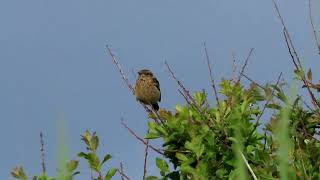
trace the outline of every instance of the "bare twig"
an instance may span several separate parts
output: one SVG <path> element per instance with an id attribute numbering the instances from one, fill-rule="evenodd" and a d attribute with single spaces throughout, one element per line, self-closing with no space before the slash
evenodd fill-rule
<path id="1" fill-rule="evenodd" d="M 123 166 L 122 162 L 120 162 L 120 171 L 119 169 L 117 170 L 119 173 L 121 177 L 121 180 L 127 179 L 125 180 L 130 180 L 130 178 L 124 173 Z"/>
<path id="2" fill-rule="evenodd" d="M 161 150 L 154 147 L 147 143 L 144 139 L 140 138 L 137 134 L 124 123 L 122 119 L 121 125 L 122 124 L 130 133 L 131 134 L 137 139 L 145 145 L 148 146 L 153 150 L 158 153 L 162 155 L 164 155 L 163 151 L 162 153 Z"/>
<path id="3" fill-rule="evenodd" d="M 183 96 L 187 103 L 188 104 L 193 107 L 195 107 L 193 105 L 189 100 L 185 94 L 179 89 L 178 88 L 179 93 Z"/>
<path id="4" fill-rule="evenodd" d="M 146 144 L 148 145 L 145 146 L 144 161 L 144 169 L 143 176 L 143 180 L 146 180 L 147 172 L 147 165 L 148 153 L 149 143 L 149 139 L 147 139 Z"/>
<path id="5" fill-rule="evenodd" d="M 254 49 L 255 48 L 251 48 L 247 57 L 243 66 L 242 67 L 239 77 L 237 81 L 237 83 L 239 83 L 243 74 L 249 60 L 251 56 Z"/>
<path id="6" fill-rule="evenodd" d="M 317 35 L 316 28 L 315 28 L 312 16 L 312 9 L 311 0 L 309 0 L 309 17 L 313 33 L 315 41 L 316 44 L 319 52 L 318 52 L 320 55 L 320 42 Z"/>
<path id="7" fill-rule="evenodd" d="M 198 111 L 200 114 L 201 112 L 200 107 L 198 107 L 196 102 L 194 98 L 191 96 L 189 92 L 185 87 L 180 80 L 178 80 L 174 73 L 167 62 L 165 60 L 165 66 L 166 64 L 167 68 L 175 81 L 176 81 L 181 88 L 183 92 L 183 93 L 187 99 L 189 99 L 194 105 Z"/>
<path id="8" fill-rule="evenodd" d="M 40 150 L 41 154 L 41 160 L 42 170 L 42 174 L 46 174 L 45 158 L 44 145 L 44 141 L 43 134 L 44 133 L 40 132 L 40 142 L 41 146 Z"/>
<path id="9" fill-rule="evenodd" d="M 296 68 L 296 71 L 299 71 L 303 69 L 300 59 L 293 43 L 290 35 L 282 17 L 280 11 L 276 2 L 274 1 L 276 0 L 272 0 L 278 16 L 280 20 L 283 27 L 284 35 L 289 52 L 293 62 Z M 307 88 L 309 94 L 311 98 L 312 103 L 316 109 L 320 108 L 320 104 L 317 100 L 310 88 L 306 80 L 305 75 L 303 75 L 302 80 L 304 84 Z"/>
<path id="10" fill-rule="evenodd" d="M 320 106 L 320 105 L 315 96 L 311 90 L 306 79 L 305 74 L 303 74 L 302 80 L 307 89 L 308 92 L 311 98 L 311 101 L 315 108 L 319 108 Z M 294 57 L 292 53 L 292 50 L 291 49 L 293 45 L 291 44 L 290 46 L 289 42 L 290 44 L 289 38 L 289 34 L 286 33 L 286 31 L 284 31 L 284 35 L 287 47 L 290 55 L 295 66 L 297 71 L 301 70 L 303 68 L 300 66 L 298 66 L 294 59 Z M 294 49 L 293 50 L 294 52 Z"/>
<path id="11" fill-rule="evenodd" d="M 293 53 L 291 49 L 291 46 L 288 39 L 288 35 L 284 29 L 283 30 L 283 34 L 285 38 L 285 43 L 286 41 L 287 48 L 291 57 L 291 58 L 296 70 L 300 69 L 299 68 L 299 67 L 296 61 Z"/>
<path id="12" fill-rule="evenodd" d="M 315 113 L 315 112 L 307 103 L 307 102 L 302 99 L 301 100 L 306 107 L 311 111 Z"/>
<path id="13" fill-rule="evenodd" d="M 108 44 L 107 47 L 106 47 L 110 56 L 111 56 L 114 63 L 117 67 L 119 71 L 122 76 L 122 78 L 125 82 L 128 87 L 132 92 L 134 95 L 134 89 L 132 85 L 130 83 L 122 68 L 120 64 L 113 53 L 111 49 L 112 48 L 109 48 Z"/>
<path id="14" fill-rule="evenodd" d="M 299 68 L 303 68 L 302 67 L 299 56 L 298 57 L 297 51 L 296 51 L 292 41 L 292 39 L 286 26 L 284 20 L 281 15 L 280 11 L 276 2 L 274 1 L 276 0 L 272 0 L 277 13 L 278 17 L 280 20 L 283 27 L 285 33 L 287 37 L 289 43 L 292 49 L 292 51 L 295 56 L 297 63 L 298 61 L 299 67 Z"/>
<path id="15" fill-rule="evenodd" d="M 210 63 L 210 59 L 208 53 L 206 44 L 204 41 L 204 48 L 206 57 L 207 65 L 209 70 L 210 80 L 211 78 L 211 83 L 214 93 L 215 98 L 218 105 L 219 108 L 220 106 L 220 104 L 218 95 L 217 90 L 215 85 L 215 81 L 214 80 L 212 71 Z"/>
<path id="16" fill-rule="evenodd" d="M 264 90 L 265 88 L 261 85 L 255 81 L 253 80 L 245 74 L 243 72 L 242 75 L 244 77 L 252 83 L 256 84 L 258 87 Z"/>
<path id="17" fill-rule="evenodd" d="M 236 63 L 236 57 L 234 52 L 232 52 L 232 76 L 233 82 L 236 82 L 236 78 L 237 80 L 236 75 L 237 66 Z"/>
<path id="18" fill-rule="evenodd" d="M 124 175 L 123 171 L 124 173 L 123 166 L 122 162 L 120 162 L 120 163 L 120 172 L 121 180 L 124 180 L 124 176 L 123 173 Z"/>

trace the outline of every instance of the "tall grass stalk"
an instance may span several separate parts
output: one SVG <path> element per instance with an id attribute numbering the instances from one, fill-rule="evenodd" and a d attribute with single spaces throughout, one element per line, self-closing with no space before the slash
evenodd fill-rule
<path id="1" fill-rule="evenodd" d="M 290 107 L 293 103 L 296 96 L 297 98 L 297 82 L 293 81 L 293 82 L 290 88 L 290 95 L 285 105 L 281 111 L 281 116 L 280 120 L 276 129 L 275 136 L 279 144 L 278 156 L 280 176 L 282 180 L 289 180 L 289 167 L 290 161 L 289 163 L 290 157 L 290 152 L 292 152 L 292 140 L 289 136 L 289 123 Z"/>

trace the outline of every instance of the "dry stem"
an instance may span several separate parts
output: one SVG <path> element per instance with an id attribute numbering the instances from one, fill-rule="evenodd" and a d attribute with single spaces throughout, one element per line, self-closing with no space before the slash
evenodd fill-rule
<path id="1" fill-rule="evenodd" d="M 239 83 L 244 72 L 250 58 L 254 49 L 255 48 L 251 48 L 247 57 L 243 66 L 242 67 L 239 77 L 237 83 Z"/>
<path id="2" fill-rule="evenodd" d="M 41 158 L 42 172 L 44 174 L 46 174 L 45 158 L 44 147 L 44 143 L 43 134 L 44 133 L 40 132 L 40 139 L 41 149 L 40 147 L 41 154 Z"/>
<path id="3" fill-rule="evenodd" d="M 320 54 L 320 42 L 317 35 L 316 28 L 315 28 L 312 16 L 312 9 L 311 0 L 309 0 L 309 16 L 310 22 L 312 29 L 316 45 L 318 49 L 318 53 Z"/>
<path id="4" fill-rule="evenodd" d="M 123 122 L 123 119 L 121 123 L 130 133 L 131 134 L 137 139 L 145 145 L 149 147 L 156 152 L 162 155 L 164 155 L 163 151 L 162 153 L 161 150 L 156 148 L 149 144 L 143 139 L 140 137 L 130 128 Z"/>
<path id="5" fill-rule="evenodd" d="M 204 41 L 204 47 L 206 58 L 207 64 L 209 71 L 210 78 L 211 80 L 211 84 L 214 91 L 214 95 L 217 103 L 218 105 L 219 108 L 220 106 L 220 104 L 218 95 L 217 90 L 215 85 L 215 81 L 214 80 L 212 71 L 210 63 L 210 59 L 208 53 L 206 44 Z"/>

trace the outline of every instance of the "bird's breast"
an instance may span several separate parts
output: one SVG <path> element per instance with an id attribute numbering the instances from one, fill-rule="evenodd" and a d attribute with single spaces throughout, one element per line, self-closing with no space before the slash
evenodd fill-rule
<path id="1" fill-rule="evenodd" d="M 153 85 L 154 84 L 150 82 L 143 80 L 145 81 L 140 81 L 136 86 L 135 91 L 137 99 L 146 104 L 154 104 L 158 102 L 160 98 L 160 92 L 157 87 Z"/>

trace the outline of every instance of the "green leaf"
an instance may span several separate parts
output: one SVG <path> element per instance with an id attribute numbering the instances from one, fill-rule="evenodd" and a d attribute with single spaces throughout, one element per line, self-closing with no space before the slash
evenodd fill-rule
<path id="1" fill-rule="evenodd" d="M 90 143 L 91 135 L 89 131 L 87 129 L 84 134 L 81 136 L 83 138 L 81 139 L 84 143 L 85 141 L 85 144 L 89 147 L 90 147 Z"/>
<path id="2" fill-rule="evenodd" d="M 27 177 L 25 172 L 22 166 L 17 166 L 19 167 L 15 167 L 11 172 L 11 175 L 16 178 L 19 179 L 23 180 L 27 180 Z"/>
<path id="3" fill-rule="evenodd" d="M 49 180 L 51 178 L 47 177 L 48 176 L 44 174 L 42 175 L 37 179 L 42 180 Z"/>
<path id="4" fill-rule="evenodd" d="M 110 160 L 112 156 L 109 154 L 105 155 L 105 156 L 102 162 L 101 163 L 102 166 L 107 160 L 108 162 L 109 158 Z"/>
<path id="5" fill-rule="evenodd" d="M 187 173 L 193 174 L 195 171 L 193 167 L 192 169 L 192 167 L 188 165 L 182 164 L 181 167 L 181 171 Z"/>
<path id="6" fill-rule="evenodd" d="M 75 160 L 72 160 L 68 162 L 67 165 L 66 165 L 69 172 L 72 172 L 78 167 L 79 161 Z"/>
<path id="7" fill-rule="evenodd" d="M 204 104 L 206 97 L 206 93 L 202 92 L 196 92 L 194 95 L 195 100 L 198 105 L 201 106 Z"/>
<path id="8" fill-rule="evenodd" d="M 287 98 L 283 91 L 281 91 L 277 93 L 277 97 L 284 102 L 287 102 L 288 99 Z"/>
<path id="9" fill-rule="evenodd" d="M 97 172 L 100 172 L 100 162 L 99 158 L 96 153 L 89 153 L 88 156 L 88 161 L 91 168 Z"/>
<path id="10" fill-rule="evenodd" d="M 266 105 L 267 108 L 280 110 L 282 107 L 280 105 L 271 103 Z"/>
<path id="11" fill-rule="evenodd" d="M 96 132 L 94 132 L 91 138 L 90 142 L 90 146 L 92 151 L 96 151 L 99 145 L 99 139 L 97 135 L 96 136 Z"/>
<path id="12" fill-rule="evenodd" d="M 220 178 L 222 178 L 226 175 L 227 171 L 226 169 L 220 168 L 222 169 L 219 169 L 216 171 L 216 175 Z"/>
<path id="13" fill-rule="evenodd" d="M 105 177 L 105 180 L 109 180 L 114 176 L 117 171 L 117 169 L 115 168 L 111 168 L 107 173 Z"/>
<path id="14" fill-rule="evenodd" d="M 202 143 L 202 137 L 198 136 L 197 136 L 195 137 L 190 141 L 192 142 L 187 141 L 185 144 L 185 147 L 190 150 L 193 151 L 196 155 L 198 160 L 203 153 L 205 149 L 204 145 Z"/>
<path id="15" fill-rule="evenodd" d="M 145 179 L 148 180 L 161 180 L 155 176 L 149 176 Z"/>
<path id="16" fill-rule="evenodd" d="M 235 143 L 239 143 L 239 142 L 236 138 L 232 137 L 229 137 L 228 139 L 233 142 Z"/>
<path id="17" fill-rule="evenodd" d="M 304 75 L 304 71 L 300 69 L 299 70 L 295 70 L 294 73 L 296 74 L 298 79 L 302 80 Z"/>
<path id="18" fill-rule="evenodd" d="M 155 130 L 161 135 L 164 136 L 168 135 L 167 134 L 167 133 L 164 127 L 162 126 L 157 126 Z"/>
<path id="19" fill-rule="evenodd" d="M 176 111 L 180 113 L 182 113 L 184 111 L 185 107 L 182 106 L 178 104 L 177 106 L 176 104 Z"/>
<path id="20" fill-rule="evenodd" d="M 163 159 L 157 158 L 156 159 L 156 164 L 157 166 L 161 171 L 166 173 L 169 172 L 169 167 L 167 163 Z"/>
<path id="21" fill-rule="evenodd" d="M 147 139 L 156 139 L 162 137 L 157 133 L 150 132 L 149 134 L 148 132 L 147 136 L 146 134 L 144 138 Z"/>
<path id="22" fill-rule="evenodd" d="M 88 154 L 84 153 L 85 152 L 80 152 L 78 155 L 78 157 L 82 157 L 83 158 L 88 159 Z"/>
<path id="23" fill-rule="evenodd" d="M 150 121 L 148 123 L 149 130 L 155 130 L 158 125 L 154 122 Z"/>
<path id="24" fill-rule="evenodd" d="M 185 154 L 181 153 L 176 153 L 175 157 L 176 155 L 176 159 L 177 158 L 182 161 L 187 161 L 189 159 Z"/>

